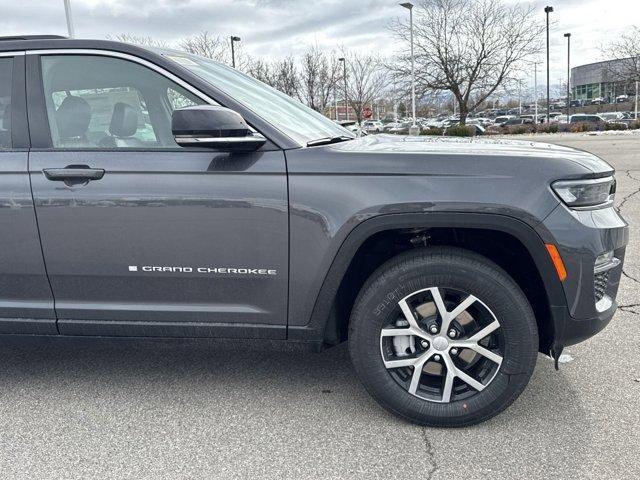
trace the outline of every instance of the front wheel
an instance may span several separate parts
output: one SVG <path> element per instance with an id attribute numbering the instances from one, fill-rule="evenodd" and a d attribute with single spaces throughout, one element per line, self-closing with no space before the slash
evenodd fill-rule
<path id="1" fill-rule="evenodd" d="M 484 421 L 508 407 L 523 391 L 533 371 L 537 357 L 538 339 L 536 322 L 528 301 L 513 279 L 490 260 L 463 249 L 439 247 L 408 252 L 388 261 L 373 274 L 364 286 L 355 303 L 350 322 L 349 347 L 355 370 L 368 391 L 383 407 L 408 420 L 423 425 L 446 427 L 466 426 Z"/>

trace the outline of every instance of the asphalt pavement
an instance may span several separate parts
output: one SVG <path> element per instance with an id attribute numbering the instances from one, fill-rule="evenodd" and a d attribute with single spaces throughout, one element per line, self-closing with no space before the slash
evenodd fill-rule
<path id="1" fill-rule="evenodd" d="M 597 336 L 568 350 L 558 373 L 549 359 L 540 356 L 531 383 L 520 398 L 504 413 L 482 425 L 456 430 L 421 428 L 397 419 L 379 408 L 356 379 L 344 345 L 318 354 L 261 342 L 223 342 L 89 341 L 77 342 L 3 343 L 0 352 L 0 473 L 1 479 L 262 479 L 380 479 L 409 478 L 432 479 L 631 479 L 640 477 L 640 256 L 640 136 L 623 137 L 567 135 L 535 138 L 596 152 L 619 169 L 617 203 L 632 226 L 619 302 L 623 306 L 607 329 Z"/>

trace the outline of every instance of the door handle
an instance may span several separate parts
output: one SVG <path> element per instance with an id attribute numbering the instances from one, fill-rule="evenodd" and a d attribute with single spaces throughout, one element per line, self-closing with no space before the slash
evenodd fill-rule
<path id="1" fill-rule="evenodd" d="M 48 180 L 57 181 L 78 180 L 83 181 L 98 180 L 102 179 L 105 173 L 105 169 L 99 169 L 91 168 L 85 165 L 73 165 L 63 168 L 54 168 L 44 169 L 43 172 L 45 176 Z"/>

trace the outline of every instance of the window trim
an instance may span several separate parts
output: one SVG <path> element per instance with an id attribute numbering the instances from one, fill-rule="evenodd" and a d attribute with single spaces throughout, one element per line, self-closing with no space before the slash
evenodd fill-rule
<path id="1" fill-rule="evenodd" d="M 11 124 L 10 135 L 11 147 L 0 149 L 0 153 L 23 151 L 27 151 L 30 146 L 30 141 L 28 132 L 28 128 L 26 106 L 26 93 L 24 85 L 25 77 L 25 51 L 9 51 L 5 52 L 0 52 L 0 59 L 10 59 L 12 63 L 11 68 L 10 100 L 11 110 Z"/>

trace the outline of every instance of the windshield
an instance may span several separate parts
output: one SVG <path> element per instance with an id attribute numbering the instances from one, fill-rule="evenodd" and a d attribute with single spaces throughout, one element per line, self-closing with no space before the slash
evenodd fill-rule
<path id="1" fill-rule="evenodd" d="M 353 137 L 352 133 L 321 114 L 273 88 L 232 68 L 218 62 L 194 55 L 176 51 L 156 49 L 159 53 L 184 67 L 221 90 L 291 138 L 303 145 L 319 139 L 345 136 Z"/>

